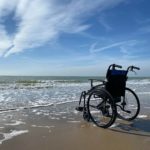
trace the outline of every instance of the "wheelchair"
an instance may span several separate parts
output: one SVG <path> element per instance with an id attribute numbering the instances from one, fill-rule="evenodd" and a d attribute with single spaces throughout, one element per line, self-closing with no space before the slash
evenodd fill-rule
<path id="1" fill-rule="evenodd" d="M 127 70 L 121 70 L 122 66 L 114 64 L 113 64 L 108 67 L 108 68 L 105 80 L 89 79 L 91 84 L 91 88 L 87 91 L 83 91 L 81 94 L 79 102 L 79 106 L 75 108 L 78 111 L 83 112 L 83 118 L 87 121 L 91 121 L 96 125 L 99 127 L 106 128 L 110 127 L 115 121 L 117 117 L 124 120 L 130 121 L 135 119 L 139 113 L 140 111 L 140 104 L 139 99 L 135 92 L 131 89 L 126 87 L 126 82 L 128 78 L 127 75 L 129 71 L 141 70 L 140 69 L 139 67 L 131 66 L 128 67 Z M 94 85 L 94 83 L 96 83 L 99 82 L 101 83 Z"/>

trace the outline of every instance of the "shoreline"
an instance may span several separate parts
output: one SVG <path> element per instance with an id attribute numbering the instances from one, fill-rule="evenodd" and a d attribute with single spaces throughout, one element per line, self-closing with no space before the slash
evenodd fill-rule
<path id="1" fill-rule="evenodd" d="M 78 113 L 73 110 L 75 103 L 68 106 L 73 111 L 67 111 L 66 104 L 61 105 L 42 108 L 37 108 L 15 111 L 9 112 L 5 112 L 2 114 L 0 114 L 0 139 L 1 143 L 0 146 L 0 150 L 34 150 L 32 149 L 41 150 L 46 150 L 53 149 L 51 150 L 61 149 L 76 150 L 74 149 L 83 150 L 83 149 L 90 150 L 100 150 L 98 149 L 104 150 L 108 149 L 114 150 L 118 149 L 125 150 L 148 150 L 150 146 L 150 115 L 144 118 L 137 118 L 132 122 L 128 122 L 117 120 L 113 126 L 107 129 L 104 129 L 97 127 L 92 123 L 87 122 L 82 119 L 82 114 Z M 5 135 L 7 139 L 5 141 L 4 137 Z"/>

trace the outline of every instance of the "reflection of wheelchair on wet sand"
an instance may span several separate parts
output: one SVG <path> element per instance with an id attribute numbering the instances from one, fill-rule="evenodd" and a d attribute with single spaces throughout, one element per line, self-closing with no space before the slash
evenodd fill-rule
<path id="1" fill-rule="evenodd" d="M 121 119 L 130 121 L 136 118 L 139 113 L 140 109 L 140 103 L 138 97 L 135 93 L 135 92 L 130 89 L 126 87 L 127 75 L 129 71 L 134 71 L 135 69 L 139 70 L 140 68 L 134 66 L 130 66 L 125 70 L 118 70 L 115 68 L 121 68 L 123 67 L 115 64 L 111 64 L 113 65 L 110 65 L 107 71 L 106 77 L 107 81 L 98 80 L 92 79 L 90 79 L 91 83 L 91 89 L 87 91 L 83 91 L 80 96 L 79 105 L 76 109 L 77 110 L 83 112 L 83 117 L 85 120 L 94 122 L 97 126 L 101 127 L 106 128 L 112 125 L 117 117 Z M 94 81 L 99 81 L 102 83 L 94 86 L 93 82 Z"/>

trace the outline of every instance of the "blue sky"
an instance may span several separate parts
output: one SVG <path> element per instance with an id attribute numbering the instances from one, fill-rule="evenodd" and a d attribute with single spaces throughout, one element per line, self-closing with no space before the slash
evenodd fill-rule
<path id="1" fill-rule="evenodd" d="M 114 63 L 122 65 L 126 68 L 127 66 L 132 65 L 138 66 L 142 69 L 137 73 L 141 76 L 150 76 L 150 10 L 149 8 L 150 4 L 149 0 L 82 0 L 14 0 L 8 1 L 4 0 L 0 0 L 0 75 L 54 75 L 93 76 L 105 75 L 106 70 L 109 64 Z"/>

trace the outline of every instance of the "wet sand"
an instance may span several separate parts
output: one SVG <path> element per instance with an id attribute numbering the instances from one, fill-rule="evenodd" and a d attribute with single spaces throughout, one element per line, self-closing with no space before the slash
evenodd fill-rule
<path id="1" fill-rule="evenodd" d="M 138 118 L 132 122 L 125 122 L 117 120 L 114 126 L 108 129 L 104 129 L 96 127 L 93 123 L 89 123 L 83 120 L 82 115 L 76 112 L 72 111 L 72 113 L 60 112 L 60 113 L 54 112 L 52 109 L 46 108 L 43 109 L 39 108 L 37 109 L 8 112 L 0 114 L 0 134 L 1 132 L 0 140 L 1 138 L 0 150 L 62 150 L 60 149 L 68 150 L 113 150 L 149 150 L 150 146 L 150 118 Z M 4 134 L 1 133 L 11 133 L 12 137 L 4 137 L 8 139 L 2 141 Z M 21 134 L 15 135 L 13 131 L 28 131 Z M 59 112 L 61 108 L 57 108 Z M 53 109 L 56 110 L 56 108 Z"/>

